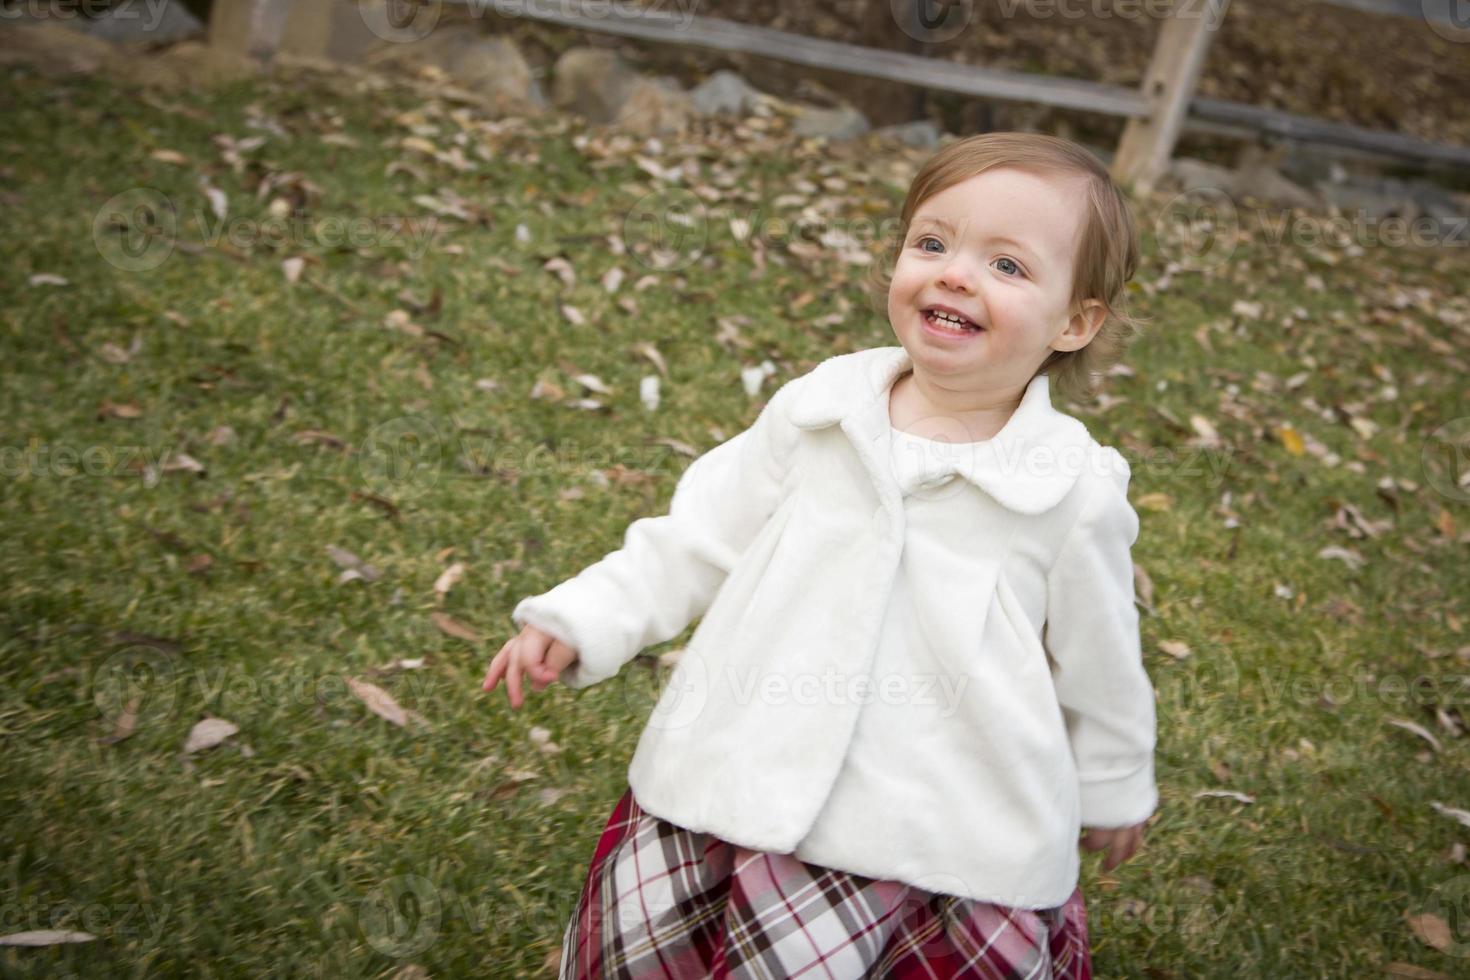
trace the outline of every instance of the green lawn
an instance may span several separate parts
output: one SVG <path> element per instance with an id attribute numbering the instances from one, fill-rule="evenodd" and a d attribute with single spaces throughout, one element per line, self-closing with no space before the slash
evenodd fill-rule
<path id="1" fill-rule="evenodd" d="M 834 353 L 895 342 L 861 294 L 859 265 L 792 252 L 776 218 L 823 215 L 836 228 L 895 215 L 916 158 L 847 152 L 751 133 L 651 148 L 554 119 L 507 125 L 399 90 L 344 92 L 304 77 L 142 100 L 93 78 L 59 83 L 16 72 L 0 98 L 0 353 L 4 356 L 0 579 L 0 934 L 51 928 L 92 932 L 94 942 L 0 951 L 4 976 L 392 976 L 414 963 L 434 976 L 545 976 L 660 681 L 655 648 L 602 686 L 534 694 L 520 713 L 478 689 L 488 659 L 512 632 L 510 608 L 615 548 L 630 520 L 663 509 L 688 458 L 747 426 L 774 387 Z M 1158 693 L 1160 806 L 1140 855 L 1111 874 L 1082 858 L 1098 977 L 1361 977 L 1403 962 L 1446 976 L 1470 976 L 1470 828 L 1430 804 L 1470 809 L 1465 738 L 1470 509 L 1441 426 L 1466 422 L 1467 248 L 1280 246 L 1245 213 L 1240 242 L 1212 269 L 1164 271 L 1182 249 L 1147 217 L 1137 308 L 1153 320 L 1098 404 L 1073 407 L 1100 439 L 1125 451 L 1143 526 L 1134 556 L 1153 584 L 1143 648 Z M 686 201 L 691 186 L 706 204 L 673 268 L 655 269 L 639 201 Z M 417 715 L 400 727 L 369 711 L 344 678 L 372 681 Z M 219 747 L 181 755 L 192 726 L 207 715 L 239 726 Z M 667 362 L 656 413 L 640 404 L 639 379 L 659 372 L 643 343 Z M 739 372 L 769 359 L 778 372 L 750 399 Z M 355 553 L 370 578 L 345 582 L 328 546 Z M 225 235 L 198 180 L 203 173 L 227 198 Z M 761 251 L 732 237 L 729 216 L 751 218 Z M 686 169 L 680 183 L 658 179 L 638 159 Z M 441 597 L 434 583 L 455 562 L 465 575 Z M 479 642 L 447 633 L 440 614 L 479 633 Z M 304 221 L 268 221 L 276 197 Z M 614 266 L 626 275 L 614 294 L 600 282 Z M 282 262 L 306 259 L 292 284 Z"/>

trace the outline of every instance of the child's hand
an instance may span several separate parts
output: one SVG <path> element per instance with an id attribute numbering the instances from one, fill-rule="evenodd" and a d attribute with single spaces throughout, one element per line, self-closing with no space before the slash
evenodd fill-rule
<path id="1" fill-rule="evenodd" d="M 1134 826 L 1113 829 L 1089 828 L 1082 841 L 1082 846 L 1089 851 L 1109 850 L 1103 869 L 1109 872 L 1131 857 L 1140 848 L 1145 824 L 1140 823 Z"/>
<path id="2" fill-rule="evenodd" d="M 578 659 L 576 651 L 528 623 L 517 636 L 510 639 L 491 661 L 482 685 L 484 691 L 491 692 L 502 679 L 506 680 L 507 694 L 512 708 L 519 708 L 524 702 L 522 691 L 522 673 L 531 676 L 533 689 L 539 691 L 556 679 L 561 671 Z"/>

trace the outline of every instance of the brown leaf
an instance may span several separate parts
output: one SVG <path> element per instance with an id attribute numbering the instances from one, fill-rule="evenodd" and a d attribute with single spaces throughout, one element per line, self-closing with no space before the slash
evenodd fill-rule
<path id="1" fill-rule="evenodd" d="M 466 566 L 461 562 L 456 562 L 444 570 L 437 578 L 433 587 L 435 592 L 441 597 L 445 596 L 463 577 Z"/>
<path id="2" fill-rule="evenodd" d="M 1411 915 L 1405 912 L 1405 917 L 1411 930 L 1418 939 L 1441 952 L 1449 952 L 1454 943 L 1449 927 L 1444 919 L 1432 913 L 1425 913 L 1417 915 Z"/>
<path id="3" fill-rule="evenodd" d="M 1137 505 L 1147 510 L 1164 512 L 1172 509 L 1172 497 L 1168 494 L 1160 492 L 1155 492 L 1142 495 L 1137 500 Z"/>
<path id="4" fill-rule="evenodd" d="M 95 935 L 80 931 L 46 929 L 21 932 L 0 936 L 0 946 L 42 947 L 68 943 L 90 942 L 96 939 Z"/>
<path id="5" fill-rule="evenodd" d="M 131 419 L 141 418 L 142 410 L 134 403 L 117 403 L 104 399 L 97 408 L 96 419 L 101 420 L 106 418 Z"/>
<path id="6" fill-rule="evenodd" d="M 1450 975 L 1412 964 L 1396 961 L 1385 964 L 1384 973 L 1386 977 L 1395 978 L 1404 978 L 1404 980 L 1451 980 Z"/>
<path id="7" fill-rule="evenodd" d="M 224 719 L 218 718 L 205 718 L 194 725 L 189 734 L 183 747 L 183 751 L 186 755 L 212 748 L 218 745 L 227 738 L 238 733 L 238 726 Z"/>
<path id="8" fill-rule="evenodd" d="M 137 711 L 141 701 L 141 695 L 135 695 L 123 708 L 118 717 L 111 733 L 97 739 L 98 743 L 105 745 L 115 744 L 130 737 L 136 729 Z"/>
<path id="9" fill-rule="evenodd" d="M 448 635 L 476 644 L 482 640 L 482 636 L 475 630 L 455 619 L 443 613 L 435 612 L 431 614 L 431 619 L 435 626 Z"/>
<path id="10" fill-rule="evenodd" d="M 373 713 L 399 727 L 406 726 L 408 719 L 407 713 L 388 692 L 369 682 L 355 677 L 346 677 L 345 680 L 353 694 L 361 700 Z"/>

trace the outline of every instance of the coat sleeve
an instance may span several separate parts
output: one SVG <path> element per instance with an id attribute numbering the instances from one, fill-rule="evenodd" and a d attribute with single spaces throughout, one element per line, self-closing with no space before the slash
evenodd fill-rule
<path id="1" fill-rule="evenodd" d="M 752 426 L 696 458 L 679 477 L 667 514 L 635 519 L 625 530 L 622 546 L 547 592 L 522 599 L 510 614 L 517 627 L 531 624 L 577 650 L 579 660 L 561 673 L 560 681 L 577 690 L 612 677 L 643 648 L 673 638 L 705 612 L 742 553 L 777 507 L 797 432 L 785 413 L 800 378 L 787 382 L 771 396 Z"/>
<path id="2" fill-rule="evenodd" d="M 1119 828 L 1143 822 L 1158 806 L 1153 763 L 1156 734 L 1155 694 L 1142 660 L 1130 549 L 1138 534 L 1139 521 L 1127 498 L 1128 468 L 1121 455 L 1110 449 L 1115 476 L 1095 481 L 1098 489 L 1086 503 L 1063 544 L 1048 578 L 1046 647 L 1054 662 L 1053 676 L 1079 778 L 1081 822 L 1084 827 Z"/>

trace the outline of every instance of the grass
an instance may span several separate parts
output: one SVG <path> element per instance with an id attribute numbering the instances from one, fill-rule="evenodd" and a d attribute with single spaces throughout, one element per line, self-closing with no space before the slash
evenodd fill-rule
<path id="1" fill-rule="evenodd" d="M 0 952 L 5 976 L 392 976 L 416 963 L 433 975 L 545 976 L 662 676 L 651 651 L 603 686 L 533 695 L 520 713 L 478 690 L 486 662 L 512 630 L 509 609 L 615 548 L 628 521 L 664 507 L 687 458 L 660 438 L 704 450 L 753 421 L 760 403 L 741 390 L 739 368 L 772 360 L 765 393 L 834 353 L 895 342 L 860 296 L 860 268 L 767 243 L 762 262 L 715 220 L 699 260 L 665 271 L 610 246 L 637 200 L 662 188 L 633 158 L 679 163 L 682 143 L 652 149 L 554 118 L 501 129 L 396 89 L 351 92 L 312 76 L 143 100 L 89 80 L 51 83 L 17 72 L 0 123 L 6 162 L 0 288 L 6 549 L 0 553 L 0 795 L 4 933 L 50 928 L 93 932 L 94 942 Z M 1095 966 L 1099 977 L 1361 977 L 1407 962 L 1449 977 L 1467 972 L 1465 827 L 1429 804 L 1470 808 L 1466 742 L 1446 726 L 1465 719 L 1466 506 L 1429 434 L 1465 415 L 1466 250 L 1273 246 L 1247 213 L 1233 254 L 1208 272 L 1164 271 L 1179 246 L 1147 219 L 1136 307 L 1153 321 L 1101 402 L 1073 409 L 1129 458 L 1143 527 L 1133 555 L 1154 586 L 1142 639 L 1158 695 L 1160 807 L 1139 857 L 1111 873 L 1083 854 Z M 895 214 L 915 158 L 834 150 L 725 129 L 693 160 L 726 209 L 795 219 L 801 206 L 773 204 L 801 181 L 841 177 L 832 222 Z M 301 229 L 276 242 L 240 223 L 234 248 L 196 247 L 213 220 L 198 174 L 227 194 L 230 218 L 263 222 L 272 196 L 307 194 L 307 216 L 379 220 L 369 242 L 343 248 Z M 168 197 L 179 218 L 174 250 L 154 269 L 118 268 L 117 232 L 93 226 L 106 201 L 137 187 Z M 483 221 L 442 217 L 421 253 L 383 219 L 432 219 L 419 197 L 447 187 L 484 212 Z M 423 719 L 400 729 L 367 711 L 343 677 L 370 678 Z M 179 749 L 203 716 L 232 720 L 238 735 L 185 761 Z M 656 414 L 638 404 L 646 340 L 669 365 Z M 461 131 L 468 173 L 400 145 L 415 127 L 443 151 Z M 327 545 L 352 550 L 380 576 L 341 584 Z M 271 136 L 235 170 L 223 160 L 216 135 Z M 528 397 L 537 380 L 606 402 L 599 411 Z M 1430 914 L 1460 930 L 1438 950 L 1416 936 L 1408 918 Z M 441 612 L 482 634 L 471 643 L 435 627 Z M 456 560 L 468 573 L 441 599 L 433 583 Z M 262 176 L 300 174 L 320 192 L 285 181 L 259 199 Z M 720 320 L 738 317 L 746 348 L 720 340 Z M 570 288 L 542 266 L 559 255 L 577 272 Z M 1438 734 L 1441 750 L 1390 720 L 1409 719 Z M 1328 546 L 1354 549 L 1361 567 L 1318 556 Z M 129 737 L 102 743 L 129 709 L 137 716 Z M 1350 536 L 1347 505 L 1380 528 Z M 597 374 L 613 394 L 582 392 L 578 373 Z M 615 265 L 628 275 L 614 296 L 598 282 Z M 309 260 L 293 285 L 281 268 L 293 256 Z M 205 471 L 163 468 L 182 451 Z M 1203 443 L 1195 415 L 1214 425 L 1219 444 Z M 98 413 L 104 403 L 136 407 L 133 418 Z M 402 309 L 423 332 L 386 325 Z M 1384 682 L 1421 685 L 1400 700 Z M 374 672 L 408 657 L 423 667 Z"/>

